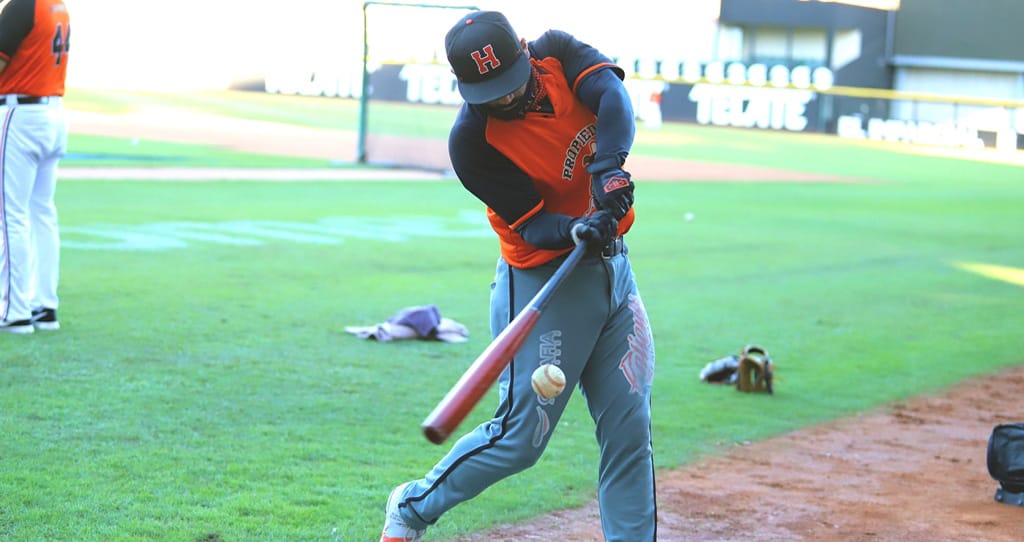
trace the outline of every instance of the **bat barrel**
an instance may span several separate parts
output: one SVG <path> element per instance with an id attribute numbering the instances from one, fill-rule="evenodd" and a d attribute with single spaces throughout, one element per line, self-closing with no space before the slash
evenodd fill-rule
<path id="1" fill-rule="evenodd" d="M 579 243 L 548 281 L 538 292 L 530 302 L 475 360 L 421 425 L 425 437 L 434 444 L 442 444 L 468 415 L 514 357 L 538 321 L 542 310 L 553 294 L 561 285 L 583 256 L 585 245 Z"/>
<path id="2" fill-rule="evenodd" d="M 436 444 L 443 442 L 465 418 L 478 403 L 518 351 L 538 320 L 541 313 L 529 306 L 516 317 L 469 367 L 421 425 L 427 439 Z"/>
<path id="3" fill-rule="evenodd" d="M 442 444 L 448 437 L 452 433 L 446 428 L 426 426 L 423 430 L 425 437 L 432 443 L 438 445 Z"/>

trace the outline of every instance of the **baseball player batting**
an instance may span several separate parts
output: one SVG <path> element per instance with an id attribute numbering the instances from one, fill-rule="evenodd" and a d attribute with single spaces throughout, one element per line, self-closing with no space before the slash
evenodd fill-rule
<path id="1" fill-rule="evenodd" d="M 552 298 L 498 379 L 499 403 L 493 417 L 463 435 L 424 477 L 398 485 L 388 497 L 382 542 L 421 540 L 426 529 L 459 503 L 469 500 L 500 480 L 532 466 L 541 457 L 577 385 L 594 420 L 600 449 L 598 491 L 604 537 L 607 542 L 639 542 L 656 540 L 655 486 L 650 425 L 650 393 L 654 369 L 654 345 L 646 311 L 639 295 L 623 238 L 634 222 L 634 184 L 624 167 L 635 133 L 633 110 L 622 80 L 624 73 L 608 57 L 563 31 L 550 30 L 531 43 L 520 39 L 501 12 L 472 12 L 457 22 L 446 35 L 446 52 L 465 102 L 450 132 L 449 149 L 454 169 L 465 188 L 485 204 L 487 216 L 499 240 L 500 253 L 491 290 L 491 332 L 496 337 L 549 281 L 579 239 L 588 250 Z M 566 392 L 545 399 L 531 384 L 531 374 L 542 364 L 556 365 L 564 374 Z"/>
<path id="2" fill-rule="evenodd" d="M 10 0 L 0 11 L 0 132 L 0 237 L 3 249 L 0 253 L 0 332 L 27 334 L 39 329 L 56 330 L 60 326 L 57 319 L 59 266 L 59 237 L 55 196 L 58 161 L 65 154 L 67 146 L 67 129 L 62 107 L 70 39 L 69 15 L 62 0 Z"/>

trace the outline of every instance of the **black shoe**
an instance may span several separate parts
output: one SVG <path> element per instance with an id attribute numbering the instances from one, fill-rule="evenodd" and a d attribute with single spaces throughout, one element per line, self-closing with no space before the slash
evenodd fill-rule
<path id="1" fill-rule="evenodd" d="M 41 308 L 41 309 L 32 310 L 31 323 L 36 329 L 47 331 L 59 330 L 60 326 L 55 309 L 49 308 Z"/>
<path id="2" fill-rule="evenodd" d="M 23 320 L 12 321 L 0 320 L 0 333 L 23 334 L 29 334 L 34 332 L 34 328 L 31 320 L 25 319 Z"/>

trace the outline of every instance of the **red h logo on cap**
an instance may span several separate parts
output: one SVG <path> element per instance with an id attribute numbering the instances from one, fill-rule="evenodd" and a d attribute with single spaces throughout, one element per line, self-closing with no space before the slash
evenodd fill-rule
<path id="1" fill-rule="evenodd" d="M 481 75 L 488 73 L 491 69 L 497 69 L 501 64 L 500 60 L 495 56 L 492 44 L 488 44 L 480 51 L 475 51 L 470 54 L 477 64 L 478 70 Z"/>

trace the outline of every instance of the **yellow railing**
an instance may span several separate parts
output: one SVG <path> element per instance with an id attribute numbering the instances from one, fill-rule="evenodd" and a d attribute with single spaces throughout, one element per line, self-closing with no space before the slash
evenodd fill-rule
<path id="1" fill-rule="evenodd" d="M 716 85 L 805 90 L 810 90 L 821 94 L 862 98 L 957 104 L 1009 108 L 1024 108 L 1024 100 L 1003 99 L 920 92 L 901 91 L 875 88 L 842 86 L 836 86 L 820 88 L 814 86 L 804 87 L 798 87 L 793 85 L 779 86 L 769 84 L 763 85 L 755 85 L 749 82 L 734 83 L 727 80 L 715 81 L 704 78 L 698 80 L 670 79 L 659 76 L 653 77 L 642 77 L 638 75 L 633 75 L 629 78 L 648 80 L 658 80 L 670 83 L 694 85 L 699 84 L 712 84 Z"/>

